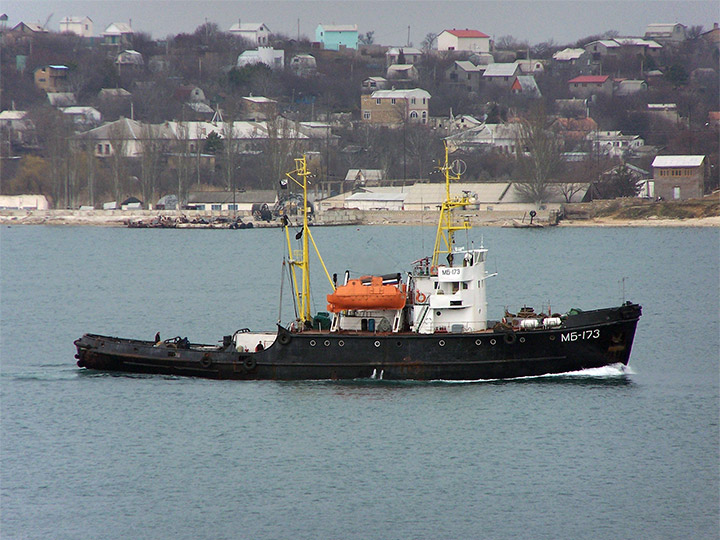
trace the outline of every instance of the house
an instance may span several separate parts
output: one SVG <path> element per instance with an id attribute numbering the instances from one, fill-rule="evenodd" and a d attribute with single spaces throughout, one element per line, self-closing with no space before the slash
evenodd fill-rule
<path id="1" fill-rule="evenodd" d="M 553 54 L 552 58 L 556 63 L 566 65 L 574 65 L 586 51 L 582 48 L 566 48 Z"/>
<path id="2" fill-rule="evenodd" d="M 297 76 L 304 77 L 312 77 L 317 71 L 317 65 L 315 57 L 309 54 L 298 54 L 293 56 L 290 62 L 290 68 Z"/>
<path id="3" fill-rule="evenodd" d="M 59 107 L 64 107 L 73 106 L 77 104 L 77 100 L 75 94 L 71 92 L 47 92 L 47 99 L 51 106 L 61 108 Z"/>
<path id="4" fill-rule="evenodd" d="M 202 89 L 193 85 L 184 85 L 177 88 L 174 93 L 175 99 L 183 103 L 186 108 L 189 109 L 191 118 L 196 120 L 212 118 L 215 112 L 210 106 Z"/>
<path id="5" fill-rule="evenodd" d="M 676 124 L 680 122 L 681 119 L 677 107 L 677 103 L 647 103 L 647 114 L 655 118 L 661 118 L 665 120 Z"/>
<path id="6" fill-rule="evenodd" d="M 40 24 L 20 22 L 12 28 L 8 33 L 16 37 L 23 36 L 27 36 L 31 37 L 38 34 L 43 34 L 48 33 L 48 30 L 41 25 Z"/>
<path id="7" fill-rule="evenodd" d="M 571 95 L 582 98 L 587 98 L 593 95 L 604 95 L 611 96 L 613 92 L 613 81 L 609 75 L 582 75 L 569 80 L 567 84 Z"/>
<path id="8" fill-rule="evenodd" d="M 598 126 L 594 119 L 590 117 L 573 118 L 567 117 L 561 117 L 556 119 L 550 124 L 549 129 L 558 137 L 563 140 L 566 147 L 571 149 L 575 148 L 581 143 L 587 140 L 587 135 L 598 130 Z"/>
<path id="9" fill-rule="evenodd" d="M 79 136 L 80 140 L 92 141 L 95 156 L 101 158 L 106 158 L 111 156 L 121 150 L 123 157 L 139 157 L 142 153 L 143 125 L 135 120 L 131 120 L 128 118 L 121 118 L 113 122 L 109 122 L 84 133 Z"/>
<path id="10" fill-rule="evenodd" d="M 513 95 L 520 95 L 525 97 L 536 98 L 542 97 L 541 92 L 533 75 L 517 75 L 510 89 L 510 90 Z"/>
<path id="11" fill-rule="evenodd" d="M 586 99 L 569 98 L 571 99 L 555 99 L 555 105 L 560 115 L 566 117 L 583 118 L 588 116 L 588 104 Z"/>
<path id="12" fill-rule="evenodd" d="M 316 37 L 315 41 L 322 44 L 323 48 L 327 50 L 339 50 L 343 48 L 352 49 L 357 49 L 358 45 L 358 32 L 357 25 L 337 25 L 319 24 L 316 29 L 315 35 Z"/>
<path id="13" fill-rule="evenodd" d="M 83 17 L 67 16 L 60 20 L 59 27 L 61 33 L 72 33 L 82 37 L 93 37 L 93 22 L 91 18 L 87 16 Z"/>
<path id="14" fill-rule="evenodd" d="M 105 30 L 103 33 L 103 44 L 108 46 L 125 47 L 132 45 L 134 33 L 129 23 L 111 23 Z"/>
<path id="15" fill-rule="evenodd" d="M 438 51 L 452 51 L 469 52 L 490 53 L 492 46 L 491 37 L 477 30 L 464 29 L 464 30 L 453 29 L 451 30 L 444 30 L 437 36 L 437 47 Z"/>
<path id="16" fill-rule="evenodd" d="M 132 98 L 132 94 L 126 90 L 122 88 L 102 88 L 98 94 L 98 98 L 101 100 L 128 100 L 128 101 Z"/>
<path id="17" fill-rule="evenodd" d="M 455 116 L 451 115 L 448 117 L 430 117 L 429 126 L 434 129 L 440 129 L 445 130 L 449 133 L 453 133 L 474 128 L 484 124 L 481 120 L 469 115 L 465 115 Z"/>
<path id="18" fill-rule="evenodd" d="M 144 60 L 142 54 L 134 50 L 126 49 L 119 53 L 116 58 L 115 63 L 119 68 L 141 69 L 144 65 Z"/>
<path id="19" fill-rule="evenodd" d="M 229 32 L 232 35 L 245 40 L 255 46 L 266 46 L 269 44 L 270 34 L 270 29 L 263 23 L 242 23 L 239 19 L 238 22 L 230 27 Z"/>
<path id="20" fill-rule="evenodd" d="M 499 87 L 510 88 L 514 82 L 517 75 L 519 75 L 520 69 L 519 65 L 515 63 L 494 63 L 487 66 L 483 74 L 483 79 L 487 81 L 494 86 Z"/>
<path id="21" fill-rule="evenodd" d="M 593 41 L 585 45 L 585 51 L 589 53 L 593 62 L 601 62 L 605 57 L 618 58 L 622 56 L 627 57 L 641 57 L 656 56 L 662 48 L 662 45 L 653 40 L 648 40 L 640 38 L 628 37 L 620 37 L 612 39 L 600 40 Z"/>
<path id="22" fill-rule="evenodd" d="M 598 155 L 606 155 L 621 158 L 633 153 L 637 148 L 644 146 L 645 142 L 639 135 L 623 135 L 621 131 L 595 131 L 588 134 L 586 138 L 590 148 Z"/>
<path id="23" fill-rule="evenodd" d="M 36 141 L 34 125 L 27 115 L 27 111 L 9 110 L 5 110 L 0 113 L 0 139 L 6 143 L 8 142 L 13 146 L 33 145 Z"/>
<path id="24" fill-rule="evenodd" d="M 652 23 L 647 26 L 644 37 L 649 39 L 667 43 L 679 43 L 687 39 L 687 28 L 685 25 L 678 23 Z"/>
<path id="25" fill-rule="evenodd" d="M 614 94 L 617 96 L 628 96 L 647 91 L 647 83 L 643 80 L 622 79 L 624 80 L 615 80 L 616 84 L 614 90 Z"/>
<path id="26" fill-rule="evenodd" d="M 720 27 L 719 23 L 715 22 L 712 29 L 700 34 L 700 38 L 704 40 L 707 43 L 713 46 L 717 49 L 720 49 Z"/>
<path id="27" fill-rule="evenodd" d="M 406 121 L 413 123 L 427 124 L 430 96 L 427 91 L 418 88 L 403 90 L 378 90 L 369 95 L 361 95 L 361 118 L 364 123 L 380 125 L 397 126 L 401 125 Z"/>
<path id="28" fill-rule="evenodd" d="M 34 79 L 36 87 L 47 92 L 56 92 L 66 90 L 68 83 L 67 79 L 69 68 L 63 65 L 47 65 L 36 68 L 34 72 Z"/>
<path id="29" fill-rule="evenodd" d="M 75 126 L 81 129 L 89 129 L 97 126 L 101 123 L 102 117 L 101 113 L 95 108 L 87 106 L 73 106 L 69 107 L 64 107 L 60 108 L 60 111 L 71 118 Z"/>
<path id="30" fill-rule="evenodd" d="M 121 117 L 118 121 L 110 122 L 79 135 L 79 139 L 92 142 L 95 156 L 101 158 L 107 158 L 115 154 L 120 151 L 124 157 L 139 157 L 142 153 L 143 125 L 137 121 Z"/>
<path id="31" fill-rule="evenodd" d="M 386 77 L 389 80 L 395 80 L 414 81 L 418 80 L 419 76 L 418 72 L 414 65 L 410 64 L 396 64 L 390 66 L 387 68 Z"/>
<path id="32" fill-rule="evenodd" d="M 380 169 L 349 169 L 345 178 L 345 182 L 349 189 L 372 186 L 380 186 L 386 179 L 386 175 L 384 170 Z"/>
<path id="33" fill-rule="evenodd" d="M 653 171 L 653 179 L 655 187 L 655 195 L 668 200 L 683 200 L 703 197 L 706 168 L 706 159 L 704 155 L 665 155 L 656 157 L 652 163 Z"/>
<path id="34" fill-rule="evenodd" d="M 390 84 L 385 78 L 381 77 L 369 77 L 362 82 L 362 88 L 361 90 L 365 93 L 370 93 L 376 90 L 383 90 L 389 88 Z"/>
<path id="35" fill-rule="evenodd" d="M 174 93 L 174 97 L 179 101 L 186 102 L 207 102 L 206 97 L 202 89 L 196 86 L 192 85 L 184 85 L 177 88 Z"/>
<path id="36" fill-rule="evenodd" d="M 420 62 L 422 58 L 422 51 L 412 47 L 390 47 L 386 53 L 386 66 L 390 66 L 396 64 L 409 64 L 414 65 Z"/>
<path id="37" fill-rule="evenodd" d="M 451 85 L 469 92 L 479 92 L 482 80 L 482 76 L 487 66 L 476 65 L 469 61 L 455 61 L 451 66 L 446 69 L 445 74 L 445 80 Z"/>
<path id="38" fill-rule="evenodd" d="M 258 47 L 258 50 L 247 50 L 239 55 L 236 63 L 237 67 L 242 67 L 247 65 L 264 64 L 274 70 L 280 70 L 284 69 L 284 50 L 276 50 L 271 47 Z"/>
<path id="39" fill-rule="evenodd" d="M 241 98 L 241 105 L 244 119 L 257 121 L 271 119 L 275 118 L 278 113 L 278 101 L 266 97 L 256 96 L 249 96 Z"/>
<path id="40" fill-rule="evenodd" d="M 520 73 L 524 75 L 529 75 L 542 74 L 544 71 L 544 64 L 542 60 L 520 59 L 513 62 L 518 65 L 520 69 Z"/>
<path id="41" fill-rule="evenodd" d="M 517 149 L 518 141 L 521 134 L 521 125 L 517 123 L 493 124 L 486 124 L 484 123 L 476 127 L 456 133 L 445 138 L 448 148 L 452 152 L 458 150 L 469 152 L 480 150 L 492 150 L 504 154 L 515 154 Z"/>

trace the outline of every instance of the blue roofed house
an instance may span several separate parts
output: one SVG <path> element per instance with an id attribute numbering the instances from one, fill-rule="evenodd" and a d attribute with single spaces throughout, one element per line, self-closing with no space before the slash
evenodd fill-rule
<path id="1" fill-rule="evenodd" d="M 323 44 L 323 48 L 327 50 L 339 50 L 342 48 L 357 49 L 358 45 L 358 32 L 357 25 L 329 25 L 320 23 L 316 29 L 316 41 Z"/>

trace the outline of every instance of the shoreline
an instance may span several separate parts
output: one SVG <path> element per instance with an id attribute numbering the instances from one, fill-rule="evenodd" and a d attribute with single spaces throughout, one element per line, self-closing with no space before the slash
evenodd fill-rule
<path id="1" fill-rule="evenodd" d="M 179 215 L 177 211 L 151 211 L 147 210 L 119 211 L 79 211 L 57 210 L 33 211 L 5 210 L 0 212 L 0 226 L 26 225 L 73 226 L 128 227 L 128 222 L 149 221 L 159 215 L 175 218 Z M 379 211 L 353 211 L 337 212 L 327 211 L 316 216 L 313 224 L 317 226 L 368 225 L 401 225 L 410 226 L 435 225 L 439 216 L 439 212 Z M 618 219 L 610 217 L 579 219 L 564 219 L 558 223 L 557 227 L 720 227 L 720 216 L 696 218 L 672 219 L 651 216 L 646 218 L 634 219 Z M 515 212 L 474 212 L 466 216 L 474 227 L 513 227 L 513 222 L 523 220 L 523 214 Z M 239 215 L 246 223 L 253 223 L 254 228 L 279 227 L 279 223 L 256 221 L 249 215 Z M 189 219 L 200 217 L 207 219 L 224 216 L 188 211 L 181 213 Z M 200 225 L 184 224 L 177 228 L 227 228 L 227 225 Z M 549 228 L 546 216 L 538 216 L 537 222 L 543 224 L 545 228 Z"/>

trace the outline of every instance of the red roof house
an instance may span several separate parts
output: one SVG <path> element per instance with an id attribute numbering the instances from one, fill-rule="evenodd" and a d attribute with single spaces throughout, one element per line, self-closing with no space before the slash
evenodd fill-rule
<path id="1" fill-rule="evenodd" d="M 482 53 L 490 53 L 492 43 L 489 35 L 479 31 L 468 29 L 454 29 L 450 30 L 445 30 L 438 35 L 437 42 L 438 51 L 462 51 Z"/>
<path id="2" fill-rule="evenodd" d="M 613 81 L 611 77 L 607 75 L 601 75 L 597 76 L 591 75 L 582 75 L 574 78 L 568 81 L 569 92 L 575 97 L 586 98 L 597 94 L 612 95 L 613 91 Z"/>

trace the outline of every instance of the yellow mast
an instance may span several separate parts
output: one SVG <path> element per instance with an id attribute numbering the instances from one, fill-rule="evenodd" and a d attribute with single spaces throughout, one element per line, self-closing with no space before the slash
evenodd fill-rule
<path id="1" fill-rule="evenodd" d="M 454 223 L 453 218 L 453 210 L 456 208 L 462 208 L 472 203 L 467 195 L 452 198 L 450 194 L 450 180 L 460 180 L 462 172 L 459 168 L 455 169 L 449 162 L 449 151 L 446 143 L 445 145 L 445 156 L 444 165 L 437 167 L 445 174 L 446 194 L 446 199 L 442 203 L 431 265 L 436 267 L 439 263 L 440 255 L 445 253 L 449 254 L 452 253 L 454 241 L 454 233 L 459 230 L 467 230 L 471 228 L 469 221 L 465 219 L 460 223 Z"/>
<path id="2" fill-rule="evenodd" d="M 330 284 L 334 286 L 318 250 L 309 228 L 307 191 L 308 185 L 308 177 L 312 173 L 308 172 L 306 156 L 304 155 L 300 158 L 295 158 L 295 169 L 285 175 L 303 190 L 303 209 L 302 246 L 302 250 L 293 250 L 289 230 L 289 220 L 285 221 L 285 231 L 292 274 L 293 289 L 296 296 L 299 310 L 298 314 L 300 322 L 304 323 L 311 320 L 309 257 L 309 242 L 312 242 Z M 296 268 L 301 268 L 301 279 L 299 285 L 296 273 Z"/>

